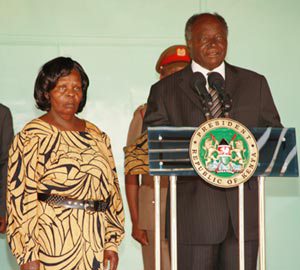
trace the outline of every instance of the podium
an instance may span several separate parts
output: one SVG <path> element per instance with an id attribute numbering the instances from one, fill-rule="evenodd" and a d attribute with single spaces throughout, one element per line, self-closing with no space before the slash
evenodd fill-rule
<path id="1" fill-rule="evenodd" d="M 148 133 L 149 173 L 154 176 L 155 202 L 155 270 L 160 270 L 160 230 L 158 229 L 160 225 L 160 176 L 164 175 L 169 176 L 170 182 L 170 220 L 171 226 L 170 230 L 171 234 L 171 270 L 177 270 L 177 217 L 176 213 L 177 209 L 176 186 L 178 176 L 198 176 L 191 163 L 189 154 L 190 140 L 197 127 L 148 127 Z M 299 177 L 295 130 L 294 128 L 269 128 L 254 128 L 250 129 L 256 140 L 259 153 L 259 160 L 254 176 L 258 176 L 259 198 L 259 260 L 260 270 L 265 270 L 266 266 L 265 259 L 265 204 L 264 200 L 265 188 L 264 186 L 266 177 Z M 244 270 L 244 185 L 242 182 L 239 186 L 239 254 L 240 270 Z"/>

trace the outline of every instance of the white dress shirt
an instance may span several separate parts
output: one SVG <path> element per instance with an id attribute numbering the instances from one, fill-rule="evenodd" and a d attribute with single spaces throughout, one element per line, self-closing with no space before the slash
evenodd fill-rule
<path id="1" fill-rule="evenodd" d="M 192 61 L 191 66 L 193 73 L 197 72 L 201 72 L 204 76 L 206 80 L 206 87 L 208 90 L 208 83 L 207 81 L 208 73 L 213 72 L 217 72 L 221 74 L 225 81 L 225 65 L 223 61 L 219 66 L 212 70 L 209 70 L 201 66 L 193 60 Z"/>

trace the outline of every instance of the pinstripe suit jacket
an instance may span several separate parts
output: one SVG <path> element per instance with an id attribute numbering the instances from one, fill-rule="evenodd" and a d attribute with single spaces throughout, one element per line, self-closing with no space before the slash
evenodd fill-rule
<path id="1" fill-rule="evenodd" d="M 6 213 L 6 198 L 5 194 L 6 194 L 7 173 L 8 151 L 13 138 L 13 130 L 12 117 L 9 109 L 5 106 L 1 104 L 0 105 L 0 217 L 4 217 Z"/>
<path id="2" fill-rule="evenodd" d="M 182 244 L 214 244 L 219 243 L 225 239 L 229 222 L 231 220 L 236 235 L 238 235 L 238 195 L 237 188 L 227 189 L 221 189 L 210 185 L 199 177 L 180 177 L 177 186 L 178 242 Z M 152 86 L 148 100 L 148 105 L 144 120 L 143 129 L 149 126 L 189 126 L 196 127 L 205 121 L 205 118 L 198 95 L 191 89 L 190 82 L 193 73 L 190 65 L 184 69 L 158 82 Z M 225 63 L 225 74 L 226 78 L 225 89 L 232 97 L 232 109 L 230 117 L 242 123 L 248 127 L 259 127 L 274 126 L 281 127 L 280 118 L 275 106 L 265 77 L 254 72 Z M 253 240 L 258 238 L 258 196 L 257 181 L 253 177 L 245 186 L 245 240 Z"/>

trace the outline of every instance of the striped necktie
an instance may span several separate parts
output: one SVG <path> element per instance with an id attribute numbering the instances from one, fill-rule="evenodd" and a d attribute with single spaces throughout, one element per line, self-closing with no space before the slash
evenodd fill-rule
<path id="1" fill-rule="evenodd" d="M 212 100 L 212 105 L 210 109 L 211 114 L 213 118 L 217 118 L 221 116 L 222 112 L 222 106 L 221 102 L 219 98 L 218 92 L 216 90 L 212 89 L 209 86 L 208 91 L 211 96 Z"/>

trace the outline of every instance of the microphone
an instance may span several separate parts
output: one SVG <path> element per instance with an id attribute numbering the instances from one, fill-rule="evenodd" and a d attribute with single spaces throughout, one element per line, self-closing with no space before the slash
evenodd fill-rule
<path id="1" fill-rule="evenodd" d="M 223 105 L 223 108 L 225 116 L 228 117 L 230 111 L 232 106 L 232 100 L 229 94 L 225 92 L 225 81 L 221 74 L 217 72 L 212 72 L 208 74 L 208 81 L 209 87 L 215 90 L 219 93 L 220 98 Z"/>
<path id="2" fill-rule="evenodd" d="M 191 80 L 191 86 L 196 92 L 200 97 L 202 99 L 206 102 L 209 107 L 212 106 L 212 101 L 211 96 L 208 92 L 206 88 L 206 80 L 204 76 L 201 72 L 197 72 L 193 73 L 193 76 Z"/>
<path id="3" fill-rule="evenodd" d="M 190 82 L 191 87 L 199 96 L 203 106 L 203 110 L 207 119 L 210 119 L 211 117 L 211 113 L 209 109 L 212 105 L 212 101 L 211 96 L 208 92 L 206 88 L 206 80 L 204 76 L 201 72 L 194 72 L 192 78 Z"/>

